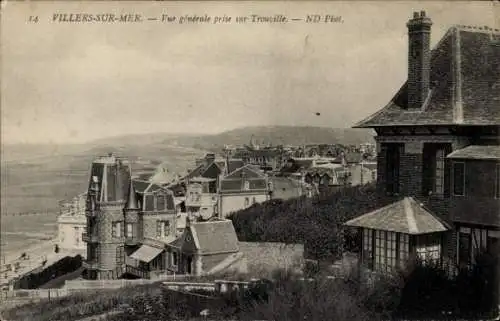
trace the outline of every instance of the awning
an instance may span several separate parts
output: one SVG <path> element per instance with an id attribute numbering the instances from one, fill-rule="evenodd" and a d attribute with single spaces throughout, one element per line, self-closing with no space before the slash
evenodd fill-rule
<path id="1" fill-rule="evenodd" d="M 389 205 L 346 222 L 345 225 L 353 227 L 358 227 L 376 230 L 388 231 L 416 235 L 447 231 L 451 228 L 443 221 L 433 214 L 421 204 L 411 197 L 405 197 L 405 198 Z"/>
<path id="2" fill-rule="evenodd" d="M 151 262 L 152 260 L 164 251 L 164 249 L 154 247 L 147 245 L 142 245 L 138 250 L 133 253 L 130 257 L 137 260 L 147 263 Z"/>

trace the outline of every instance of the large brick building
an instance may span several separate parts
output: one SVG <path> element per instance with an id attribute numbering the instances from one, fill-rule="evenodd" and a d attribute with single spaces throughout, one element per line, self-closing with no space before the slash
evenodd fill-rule
<path id="1" fill-rule="evenodd" d="M 400 201 L 347 222 L 348 226 L 359 227 L 362 231 L 362 260 L 375 269 L 389 270 L 401 264 L 410 254 L 426 259 L 430 257 L 447 263 L 470 265 L 480 251 L 498 252 L 500 228 L 499 196 L 500 182 L 500 147 L 498 141 L 500 118 L 500 53 L 499 30 L 485 27 L 476 28 L 461 26 L 452 26 L 432 51 L 430 47 L 431 28 L 432 22 L 423 12 L 417 13 L 407 24 L 409 41 L 408 64 L 408 79 L 384 108 L 355 126 L 359 128 L 373 128 L 377 133 L 376 139 L 378 152 L 377 187 L 380 194 L 401 196 Z"/>

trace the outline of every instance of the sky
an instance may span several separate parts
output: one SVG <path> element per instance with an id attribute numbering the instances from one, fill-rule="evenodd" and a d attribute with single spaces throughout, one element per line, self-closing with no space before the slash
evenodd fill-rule
<path id="1" fill-rule="evenodd" d="M 452 24 L 500 27 L 500 7 L 492 2 L 384 2 L 380 1 L 362 2 L 251 2 L 93 2 L 7 2 L 2 3 L 1 28 L 1 125 L 2 143 L 76 143 L 125 134 L 165 132 L 178 133 L 215 133 L 239 127 L 259 125 L 297 125 L 301 126 L 348 127 L 383 107 L 407 78 L 407 32 L 406 23 L 414 11 L 425 10 L 433 22 L 431 40 L 434 46 Z M 201 15 L 233 17 L 230 24 L 171 24 L 152 21 L 133 23 L 60 23 L 52 21 L 53 15 L 62 13 L 115 14 L 133 13 L 148 17 Z M 309 14 L 341 16 L 343 23 L 307 23 L 298 21 L 284 24 L 235 23 L 235 16 L 282 14 L 290 18 L 304 18 Z M 29 22 L 29 16 L 38 17 L 38 23 Z"/>

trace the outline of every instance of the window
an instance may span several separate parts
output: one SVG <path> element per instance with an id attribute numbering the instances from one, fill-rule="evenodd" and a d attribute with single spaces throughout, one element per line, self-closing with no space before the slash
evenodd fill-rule
<path id="1" fill-rule="evenodd" d="M 396 267 L 396 239 L 397 234 L 394 232 L 381 231 L 377 230 L 375 234 L 375 269 L 383 271 L 389 271 Z"/>
<path id="2" fill-rule="evenodd" d="M 417 256 L 423 263 L 432 262 L 439 262 L 441 255 L 441 246 L 439 236 L 433 235 L 417 235 L 417 241 L 416 252 Z"/>
<path id="3" fill-rule="evenodd" d="M 455 162 L 453 165 L 453 195 L 458 196 L 464 196 L 465 194 L 465 163 L 461 162 Z"/>
<path id="4" fill-rule="evenodd" d="M 257 203 L 256 198 L 257 197 L 253 197 L 252 204 L 256 204 Z"/>
<path id="5" fill-rule="evenodd" d="M 399 237 L 399 261 L 401 266 L 404 266 L 409 257 L 409 235 L 407 234 L 400 234 Z"/>
<path id="6" fill-rule="evenodd" d="M 244 184 L 244 190 L 249 190 L 250 189 L 250 185 L 249 181 L 245 181 Z"/>
<path id="7" fill-rule="evenodd" d="M 116 250 L 116 261 L 117 265 L 121 265 L 124 264 L 125 258 L 124 250 L 124 246 L 118 246 Z"/>
<path id="8" fill-rule="evenodd" d="M 121 237 L 122 233 L 122 226 L 121 222 L 113 222 L 112 225 L 112 237 Z"/>
<path id="9" fill-rule="evenodd" d="M 496 167 L 496 176 L 495 193 L 495 198 L 499 199 L 500 197 L 500 164 L 497 164 Z"/>
<path id="10" fill-rule="evenodd" d="M 370 267 L 372 267 L 371 265 L 373 261 L 373 230 L 369 229 L 364 229 L 363 232 L 363 246 L 362 253 L 363 261 L 369 264 Z"/>
<path id="11" fill-rule="evenodd" d="M 165 237 L 169 235 L 170 233 L 170 222 L 168 221 L 157 221 L 157 237 Z"/>
<path id="12" fill-rule="evenodd" d="M 130 237 L 129 238 L 133 237 L 133 224 L 131 223 L 127 223 L 126 237 Z"/>
<path id="13" fill-rule="evenodd" d="M 75 241 L 76 245 L 79 245 L 80 243 L 80 236 L 79 229 L 78 227 L 74 227 L 74 231 Z"/>
<path id="14" fill-rule="evenodd" d="M 458 233 L 458 259 L 459 265 L 464 266 L 468 266 L 471 262 L 471 229 L 469 228 L 460 228 L 459 232 Z"/>
<path id="15" fill-rule="evenodd" d="M 245 197 L 244 205 L 245 207 L 249 206 L 249 198 L 247 197 Z"/>
<path id="16" fill-rule="evenodd" d="M 173 266 L 177 266 L 177 252 L 172 252 L 172 264 Z"/>
<path id="17" fill-rule="evenodd" d="M 157 195 L 157 200 L 156 207 L 158 211 L 163 211 L 167 208 L 166 203 L 166 196 L 164 195 Z"/>
<path id="18" fill-rule="evenodd" d="M 382 144 L 382 148 L 385 149 L 386 167 L 385 165 L 386 185 L 386 191 L 390 194 L 395 194 L 399 193 L 399 184 L 400 158 L 402 153 L 403 145 L 401 144 L 393 144 Z"/>
<path id="19" fill-rule="evenodd" d="M 438 195 L 443 195 L 444 193 L 444 170 L 445 172 L 444 164 L 445 154 L 444 149 L 438 149 L 436 152 L 436 165 L 434 181 L 434 192 Z"/>
<path id="20" fill-rule="evenodd" d="M 448 153 L 451 152 L 451 144 L 435 144 L 427 143 L 424 144 L 423 159 L 423 169 L 422 173 L 423 193 L 426 196 L 431 194 L 442 195 L 449 193 L 449 189 L 447 184 L 450 184 L 448 176 L 448 166 L 445 158 Z"/>
<path id="21" fill-rule="evenodd" d="M 475 228 L 462 227 L 459 229 L 458 242 L 458 261 L 461 266 L 466 266 L 474 263 L 477 256 L 482 253 L 489 253 L 494 255 L 498 255 L 500 249 L 499 246 L 500 231 Z"/>
<path id="22" fill-rule="evenodd" d="M 404 266 L 408 259 L 409 255 L 409 235 L 400 233 L 376 230 L 374 231 L 365 229 L 363 233 L 363 259 L 370 267 L 380 271 L 391 271 L 400 266 Z M 375 246 L 373 246 L 373 242 L 375 242 Z M 373 249 L 376 252 L 373 254 Z"/>

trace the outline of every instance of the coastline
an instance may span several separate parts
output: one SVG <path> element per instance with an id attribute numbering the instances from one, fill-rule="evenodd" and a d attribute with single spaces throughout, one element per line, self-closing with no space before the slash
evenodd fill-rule
<path id="1" fill-rule="evenodd" d="M 30 257 L 30 261 L 35 258 L 42 257 L 42 256 L 54 251 L 54 247 L 57 242 L 57 238 L 51 238 L 53 239 L 40 241 L 35 243 L 36 244 L 29 245 L 24 248 L 13 249 L 13 250 L 4 253 L 4 249 L 2 249 L 1 265 L 14 263 L 17 261 L 21 262 L 29 260 L 20 260 L 21 253 L 26 253 L 26 255 Z"/>

